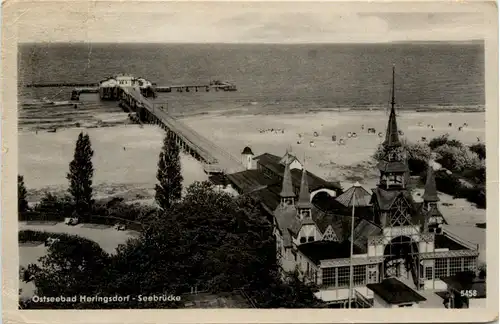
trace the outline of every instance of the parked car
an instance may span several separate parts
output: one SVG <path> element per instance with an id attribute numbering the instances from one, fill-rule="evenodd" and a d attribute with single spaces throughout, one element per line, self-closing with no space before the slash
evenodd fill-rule
<path id="1" fill-rule="evenodd" d="M 70 218 L 65 218 L 65 224 L 70 226 L 74 226 L 78 224 L 79 223 L 79 219 L 76 217 L 72 217 Z"/>
<path id="2" fill-rule="evenodd" d="M 120 231 L 124 231 L 126 229 L 125 225 L 121 224 L 117 224 L 113 227 L 117 230 Z"/>

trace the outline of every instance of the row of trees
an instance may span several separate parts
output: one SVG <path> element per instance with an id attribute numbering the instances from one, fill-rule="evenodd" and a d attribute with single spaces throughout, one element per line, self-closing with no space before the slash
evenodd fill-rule
<path id="1" fill-rule="evenodd" d="M 70 165 L 69 178 L 71 199 L 57 200 L 52 196 L 42 202 L 45 209 L 67 212 L 72 208 L 79 216 L 97 212 L 115 217 L 131 217 L 131 212 L 142 224 L 139 236 L 118 247 L 115 254 L 109 256 L 97 245 L 78 239 L 65 239 L 52 245 L 47 255 L 41 258 L 40 266 L 30 265 L 30 271 L 39 295 L 48 296 L 94 295 L 107 296 L 116 295 L 127 296 L 171 294 L 179 295 L 188 291 L 193 287 L 215 293 L 244 289 L 260 307 L 319 307 L 323 305 L 313 295 L 314 288 L 303 284 L 296 274 L 290 274 L 288 280 L 283 281 L 276 258 L 275 243 L 271 224 L 263 214 L 259 202 L 245 196 L 235 197 L 215 190 L 209 182 L 199 182 L 187 187 L 183 198 L 182 180 L 179 150 L 172 137 L 167 134 L 159 158 L 155 199 L 158 206 L 144 213 L 132 207 L 122 208 L 121 202 L 111 201 L 104 205 L 96 204 L 92 197 L 92 180 L 93 170 L 91 159 L 93 154 L 88 136 L 81 134 L 77 142 L 74 159 Z M 24 308 L 170 308 L 183 307 L 183 303 L 161 301 L 144 303 L 132 299 L 127 302 L 86 304 L 79 301 L 75 303 L 24 303 Z"/>
<path id="2" fill-rule="evenodd" d="M 66 176 L 69 182 L 68 195 L 60 197 L 48 192 L 34 208 L 30 209 L 27 200 L 27 191 L 22 174 L 18 176 L 18 210 L 21 220 L 28 219 L 25 213 L 32 211 L 42 216 L 45 220 L 58 220 L 62 217 L 76 216 L 81 217 L 83 221 L 100 222 L 95 216 L 109 216 L 109 205 L 96 204 L 93 198 L 93 180 L 94 170 L 92 159 L 94 154 L 88 134 L 80 133 L 76 142 L 73 160 L 69 163 L 69 171 Z M 180 156 L 179 149 L 171 135 L 167 132 L 159 158 L 157 175 L 158 183 L 155 188 L 155 199 L 158 206 L 163 210 L 168 209 L 173 203 L 181 198 L 183 177 L 181 173 Z M 135 220 L 139 219 L 128 213 L 124 219 Z M 136 205 L 130 210 L 135 211 L 144 209 Z M 126 208 L 123 204 L 117 204 L 121 207 Z M 142 210 L 139 214 L 143 214 Z"/>

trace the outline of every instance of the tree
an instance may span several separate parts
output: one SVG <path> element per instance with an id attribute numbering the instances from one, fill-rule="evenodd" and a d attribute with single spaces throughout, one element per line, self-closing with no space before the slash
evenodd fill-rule
<path id="1" fill-rule="evenodd" d="M 83 132 L 79 134 L 76 144 L 73 161 L 70 162 L 67 178 L 70 181 L 69 192 L 72 196 L 75 204 L 75 209 L 78 215 L 82 216 L 90 212 L 93 203 L 92 194 L 92 179 L 94 170 L 92 162 L 92 158 L 94 153 L 91 147 L 91 143 L 88 134 L 83 135 Z"/>
<path id="2" fill-rule="evenodd" d="M 48 254 L 42 257 L 39 265 L 29 265 L 30 273 L 33 277 L 36 288 L 37 295 L 51 297 L 66 296 L 95 295 L 104 283 L 104 273 L 110 261 L 108 254 L 102 250 L 98 244 L 92 241 L 77 236 L 59 235 L 60 241 L 52 244 L 48 250 Z M 34 305 L 30 307 L 55 308 L 74 308 L 76 304 L 69 303 L 65 306 L 60 303 L 44 303 L 46 304 Z"/>
<path id="3" fill-rule="evenodd" d="M 155 197 L 157 203 L 163 210 L 170 208 L 173 203 L 181 199 L 183 178 L 181 172 L 180 155 L 179 148 L 176 143 L 173 134 L 169 131 L 166 135 L 162 149 L 159 156 L 157 179 L 160 182 L 154 187 L 156 192 Z"/>
<path id="4" fill-rule="evenodd" d="M 486 148 L 484 143 L 478 143 L 471 145 L 469 148 L 471 151 L 476 153 L 479 157 L 479 158 L 483 160 L 486 159 Z"/>
<path id="5" fill-rule="evenodd" d="M 28 210 L 28 203 L 26 198 L 27 194 L 27 190 L 24 183 L 24 179 L 22 175 L 18 175 L 18 213 L 22 213 Z"/>
<path id="6" fill-rule="evenodd" d="M 281 280 L 276 259 L 276 246 L 272 232 L 273 226 L 261 212 L 260 203 L 247 196 L 234 197 L 226 193 L 217 191 L 208 181 L 188 186 L 184 199 L 173 203 L 168 210 L 150 215 L 139 236 L 118 247 L 116 253 L 108 258 L 100 251 L 92 246 L 78 247 L 62 241 L 51 246 L 48 256 L 42 259 L 41 269 L 35 276 L 35 282 L 39 295 L 46 294 L 69 296 L 82 294 L 108 296 L 181 294 L 189 291 L 192 287 L 217 293 L 243 289 L 258 302 L 259 307 L 316 307 L 318 303 L 311 288 L 296 278 L 285 282 Z M 183 307 L 182 302 L 161 301 L 146 303 L 131 300 L 127 303 L 114 303 L 95 305 L 81 304 L 57 306 L 68 308 L 174 308 Z M 38 304 L 27 307 L 42 307 Z"/>
<path id="7" fill-rule="evenodd" d="M 449 139 L 450 134 L 445 134 L 434 138 L 430 140 L 428 146 L 432 149 L 430 150 L 434 150 L 441 146 L 446 145 L 458 148 L 462 148 L 463 144 L 459 141 L 454 139 Z"/>

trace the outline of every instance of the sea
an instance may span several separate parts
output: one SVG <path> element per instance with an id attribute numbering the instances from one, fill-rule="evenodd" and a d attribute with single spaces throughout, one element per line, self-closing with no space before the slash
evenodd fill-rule
<path id="1" fill-rule="evenodd" d="M 18 95 L 21 100 L 46 97 L 55 100 L 69 100 L 71 88 L 27 88 L 23 85 L 34 83 L 96 83 L 106 77 L 121 73 L 125 73 L 143 77 L 159 85 L 206 84 L 211 80 L 220 80 L 232 82 L 238 87 L 236 92 L 214 92 L 164 93 L 154 100 L 168 103 L 171 109 L 188 113 L 205 110 L 244 109 L 249 112 L 260 113 L 268 111 L 279 112 L 288 112 L 337 108 L 372 108 L 387 107 L 391 97 L 392 68 L 395 67 L 395 94 L 397 107 L 401 109 L 412 109 L 422 107 L 433 109 L 460 107 L 484 109 L 485 99 L 485 73 L 484 44 L 480 42 L 468 43 L 413 43 L 359 44 L 136 44 L 49 43 L 19 44 L 18 61 Z M 98 100 L 96 95 L 85 95 L 86 100 Z"/>

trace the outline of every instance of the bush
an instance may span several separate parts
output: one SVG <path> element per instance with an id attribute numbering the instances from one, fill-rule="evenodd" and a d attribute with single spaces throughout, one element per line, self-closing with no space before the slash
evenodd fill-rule
<path id="1" fill-rule="evenodd" d="M 429 146 L 423 144 L 417 143 L 406 143 L 406 147 L 408 155 L 408 165 L 411 174 L 419 174 L 427 169 L 428 161 L 431 151 Z"/>
<path id="2" fill-rule="evenodd" d="M 20 243 L 29 242 L 44 242 L 50 237 L 56 235 L 60 235 L 42 231 L 24 230 L 23 230 L 18 232 L 18 240 Z"/>
<path id="3" fill-rule="evenodd" d="M 481 160 L 485 160 L 486 158 L 486 148 L 484 143 L 477 143 L 472 145 L 468 148 L 473 152 L 476 153 Z"/>
<path id="4" fill-rule="evenodd" d="M 430 148 L 424 144 L 407 142 L 403 142 L 403 145 L 406 150 L 408 158 L 408 166 L 412 175 L 417 175 L 426 170 L 430 153 Z M 378 161 L 383 157 L 384 152 L 383 145 L 379 145 L 376 151 L 372 157 Z"/>
<path id="5" fill-rule="evenodd" d="M 460 173 L 467 169 L 479 169 L 484 166 L 484 161 L 480 160 L 478 154 L 471 151 L 466 147 L 462 146 L 462 147 L 451 146 L 447 144 L 440 146 L 434 151 L 437 155 L 436 162 L 440 163 L 443 167 L 451 171 Z"/>
<path id="6" fill-rule="evenodd" d="M 449 134 L 445 134 L 431 139 L 428 145 L 432 151 L 433 150 L 434 150 L 441 146 L 446 145 L 459 148 L 463 147 L 463 145 L 460 141 L 453 139 L 449 140 Z"/>
<path id="7" fill-rule="evenodd" d="M 59 197 L 51 193 L 46 193 L 44 197 L 40 201 L 34 208 L 34 211 L 40 214 L 40 219 L 49 220 L 55 220 L 59 221 L 67 217 L 71 217 L 75 210 L 74 205 L 70 196 L 66 195 L 62 197 Z"/>

